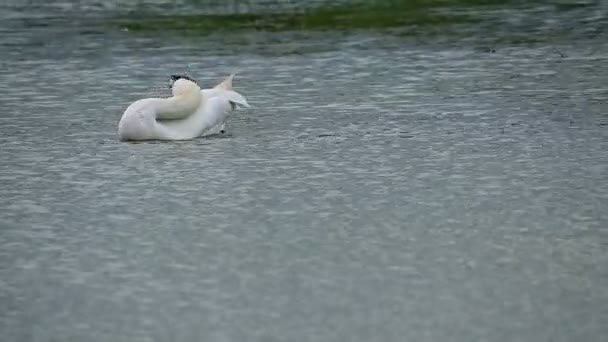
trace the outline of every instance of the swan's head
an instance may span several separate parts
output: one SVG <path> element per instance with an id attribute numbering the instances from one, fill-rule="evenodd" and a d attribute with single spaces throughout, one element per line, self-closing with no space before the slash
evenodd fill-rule
<path id="1" fill-rule="evenodd" d="M 193 79 L 185 75 L 170 75 L 170 87 L 174 96 L 184 95 L 194 91 L 200 91 L 200 88 Z"/>

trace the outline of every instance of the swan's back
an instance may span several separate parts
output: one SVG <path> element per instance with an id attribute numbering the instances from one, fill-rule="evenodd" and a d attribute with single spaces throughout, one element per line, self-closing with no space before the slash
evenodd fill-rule
<path id="1" fill-rule="evenodd" d="M 152 124 L 155 119 L 156 115 L 154 108 L 158 99 L 152 98 L 147 98 L 138 100 L 131 104 L 125 111 L 120 121 L 119 120 L 118 130 L 119 138 L 124 141 L 127 140 L 141 140 L 150 139 L 146 133 L 153 130 Z"/>

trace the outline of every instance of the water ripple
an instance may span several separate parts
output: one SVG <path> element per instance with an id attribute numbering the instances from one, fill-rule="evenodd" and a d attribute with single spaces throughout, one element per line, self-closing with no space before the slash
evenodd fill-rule
<path id="1" fill-rule="evenodd" d="M 248 53 L 220 57 L 200 51 L 215 51 L 214 40 L 195 48 L 153 39 L 136 41 L 125 35 L 89 36 L 86 44 L 55 41 L 44 48 L 32 32 L 23 32 L 1 43 L 3 57 L 0 126 L 0 329 L 9 340 L 151 341 L 242 340 L 267 341 L 300 340 L 466 341 L 481 340 L 595 340 L 606 335 L 607 263 L 608 143 L 605 64 L 608 46 L 604 40 L 594 39 L 558 47 L 567 58 L 551 52 L 553 47 L 528 46 L 483 53 L 473 44 L 458 47 L 416 44 L 402 48 L 349 49 L 349 45 L 376 40 L 363 34 L 344 41 L 341 50 L 310 54 L 266 57 Z M 136 98 L 166 94 L 166 75 L 186 69 L 208 86 L 234 70 L 240 70 L 234 85 L 249 98 L 254 108 L 235 112 L 225 136 L 170 143 L 123 143 L 117 140 L 116 125 L 125 107 Z"/>

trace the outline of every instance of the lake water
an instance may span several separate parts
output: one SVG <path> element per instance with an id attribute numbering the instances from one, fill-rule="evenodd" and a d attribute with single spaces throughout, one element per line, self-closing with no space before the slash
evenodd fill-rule
<path id="1" fill-rule="evenodd" d="M 0 330 L 2 341 L 601 341 L 608 333 L 608 50 L 606 5 L 601 3 L 560 15 L 558 24 L 548 19 L 538 30 L 570 24 L 572 36 L 544 43 L 487 45 L 488 33 L 472 29 L 469 38 L 456 41 L 441 37 L 426 41 L 370 33 L 344 34 L 283 33 L 183 38 L 170 35 L 140 35 L 103 25 L 104 9 L 91 13 L 61 6 L 62 2 L 15 4 L 2 6 L 0 30 Z M 167 94 L 168 74 L 187 71 L 208 87 L 236 70 L 235 88 L 246 96 L 254 108 L 235 112 L 225 135 L 182 142 L 123 143 L 117 139 L 117 123 L 124 109 L 136 99 Z M 504 10 L 498 14 L 513 19 L 523 12 Z M 542 12 L 543 6 L 530 8 L 531 15 Z"/>

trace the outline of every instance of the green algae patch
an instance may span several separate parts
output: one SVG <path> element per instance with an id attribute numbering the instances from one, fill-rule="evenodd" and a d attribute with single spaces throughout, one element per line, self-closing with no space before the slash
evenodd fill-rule
<path id="1" fill-rule="evenodd" d="M 476 22 L 476 18 L 463 14 L 446 14 L 437 10 L 446 6 L 446 2 L 438 0 L 388 1 L 378 1 L 373 4 L 359 3 L 348 5 L 317 7 L 305 11 L 290 13 L 244 14 L 212 15 L 205 14 L 197 15 L 150 16 L 135 18 L 123 18 L 117 19 L 120 26 L 131 31 L 149 32 L 160 31 L 177 31 L 181 33 L 191 32 L 198 34 L 206 34 L 222 31 L 241 31 L 245 30 L 266 31 L 284 31 L 299 30 L 322 31 L 332 30 L 341 31 L 394 28 L 407 26 L 426 27 L 444 26 L 452 24 Z M 489 0 L 460 0 L 449 2 L 465 6 L 474 4 L 483 5 L 493 4 L 498 2 Z"/>

